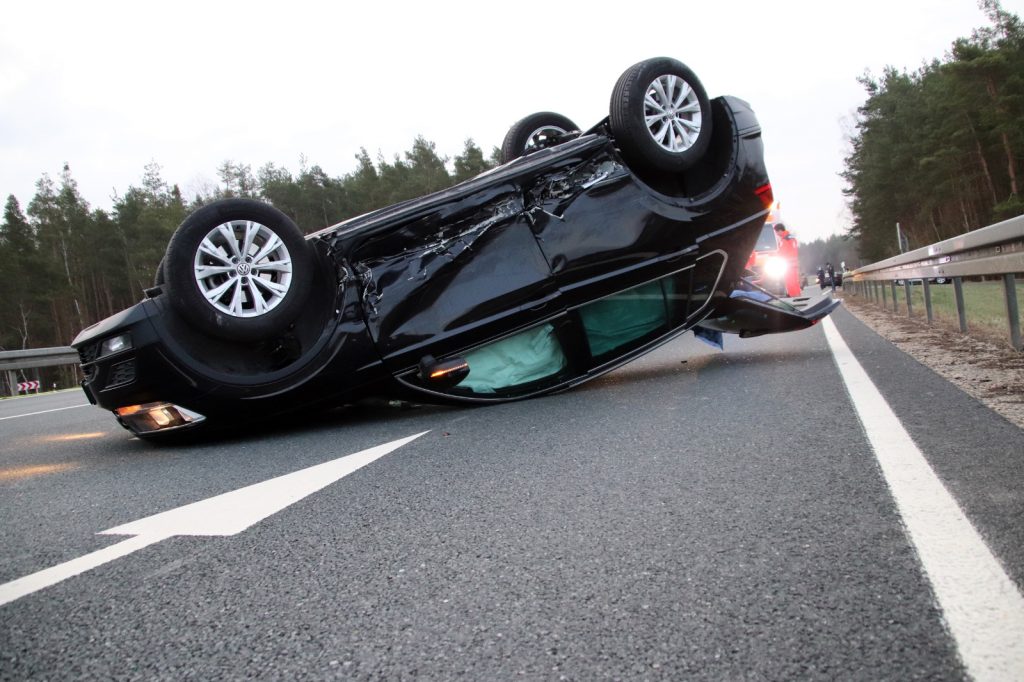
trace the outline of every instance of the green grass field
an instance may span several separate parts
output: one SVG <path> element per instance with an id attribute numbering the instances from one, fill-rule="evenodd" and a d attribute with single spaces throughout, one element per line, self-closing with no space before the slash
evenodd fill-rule
<path id="1" fill-rule="evenodd" d="M 1003 285 L 1001 281 L 990 281 L 980 282 L 964 281 L 963 286 L 965 306 L 969 331 L 976 331 L 986 337 L 1003 339 L 1008 342 L 1009 334 Z M 937 323 L 959 330 L 953 284 L 932 284 L 930 288 L 934 317 Z M 926 320 L 923 285 L 915 284 L 911 286 L 912 318 Z M 906 316 L 907 310 L 905 287 L 898 285 L 896 289 L 899 313 Z M 1016 278 L 1016 295 L 1018 308 L 1024 315 L 1024 280 Z M 892 311 L 891 288 L 886 286 L 887 308 Z"/>

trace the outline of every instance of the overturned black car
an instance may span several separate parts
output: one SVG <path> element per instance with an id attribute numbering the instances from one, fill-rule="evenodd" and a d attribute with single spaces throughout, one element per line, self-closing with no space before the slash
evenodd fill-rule
<path id="1" fill-rule="evenodd" d="M 305 236 L 286 215 L 264 203 L 238 199 L 213 202 L 190 215 L 172 236 L 155 286 L 140 303 L 81 332 L 72 344 L 81 353 L 85 392 L 93 403 L 113 411 L 122 426 L 149 439 L 311 406 L 378 396 L 425 402 L 486 403 L 520 399 L 569 388 L 628 362 L 691 328 L 712 339 L 724 332 L 748 336 L 805 329 L 839 304 L 826 297 L 800 310 L 748 283 L 744 268 L 772 202 L 759 125 L 748 103 L 730 96 L 709 100 L 695 74 L 677 60 L 656 57 L 630 67 L 613 87 L 609 116 L 584 132 L 563 116 L 543 111 L 516 122 L 502 144 L 503 165 L 450 189 L 366 214 Z"/>

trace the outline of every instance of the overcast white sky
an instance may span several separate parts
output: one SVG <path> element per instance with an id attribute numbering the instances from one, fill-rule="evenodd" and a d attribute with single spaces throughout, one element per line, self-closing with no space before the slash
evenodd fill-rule
<path id="1" fill-rule="evenodd" d="M 620 73 L 635 62 L 654 56 L 675 56 L 695 70 L 711 96 L 730 93 L 750 101 L 762 122 L 768 167 L 783 217 L 803 242 L 843 231 L 849 224 L 839 177 L 855 112 L 866 96 L 856 79 L 867 70 L 878 76 L 886 65 L 912 70 L 946 53 L 953 41 L 988 22 L 974 0 L 867 0 L 842 4 L 823 1 L 629 2 L 360 2 L 142 2 L 25 2 L 5 7 L 0 32 L 0 199 L 14 193 L 25 209 L 43 172 L 56 179 L 67 161 L 85 199 L 95 208 L 110 208 L 112 195 L 140 182 L 145 164 L 156 161 L 165 179 L 187 191 L 217 182 L 216 168 L 227 159 L 258 167 L 269 161 L 297 173 L 301 154 L 334 177 L 353 171 L 359 146 L 389 158 L 410 148 L 417 134 L 436 143 L 440 155 L 456 156 L 469 136 L 488 153 L 516 119 L 539 110 L 559 111 L 586 128 L 606 116 L 611 89 Z M 1004 9 L 1023 15 L 1024 0 L 1002 0 Z"/>

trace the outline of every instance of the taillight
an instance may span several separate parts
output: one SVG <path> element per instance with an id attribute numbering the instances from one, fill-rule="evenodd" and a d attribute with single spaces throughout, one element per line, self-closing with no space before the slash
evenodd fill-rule
<path id="1" fill-rule="evenodd" d="M 770 209 L 774 202 L 773 191 L 770 183 L 769 183 L 755 189 L 755 193 L 761 201 L 765 209 Z"/>

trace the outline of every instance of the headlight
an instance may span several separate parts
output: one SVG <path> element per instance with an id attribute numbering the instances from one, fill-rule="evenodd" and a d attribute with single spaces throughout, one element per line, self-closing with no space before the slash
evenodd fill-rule
<path id="1" fill-rule="evenodd" d="M 784 277 L 789 265 L 785 259 L 778 257 L 769 257 L 764 264 L 764 271 L 766 276 L 775 279 L 780 279 Z"/>
<path id="2" fill-rule="evenodd" d="M 126 333 L 117 336 L 111 337 L 103 341 L 101 345 L 100 357 L 120 352 L 132 348 L 131 336 Z"/>
<path id="3" fill-rule="evenodd" d="M 205 416 L 183 407 L 165 402 L 155 402 L 139 405 L 134 405 L 117 408 L 114 412 L 126 426 L 138 433 L 144 433 L 162 430 L 167 430 L 205 421 Z"/>

